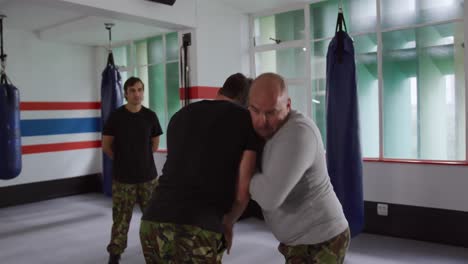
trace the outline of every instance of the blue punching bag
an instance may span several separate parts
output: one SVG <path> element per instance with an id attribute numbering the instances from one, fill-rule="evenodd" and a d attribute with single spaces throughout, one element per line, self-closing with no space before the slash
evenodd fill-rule
<path id="1" fill-rule="evenodd" d="M 327 148 L 327 163 L 331 181 L 335 191 L 342 205 L 346 217 L 349 223 L 352 237 L 355 236 L 362 231 L 364 224 L 364 212 L 362 166 L 361 150 L 359 134 L 359 122 L 356 74 L 353 41 L 343 29 L 343 24 L 346 30 L 344 18 L 341 11 L 338 16 L 336 35 L 330 43 L 327 55 L 327 138 L 326 142 Z"/>
<path id="2" fill-rule="evenodd" d="M 1 77 L 0 92 L 0 179 L 10 179 L 14 178 L 20 174 L 22 166 L 21 153 L 20 119 L 20 107 L 19 92 L 17 88 L 8 82 L 5 74 L 3 73 Z"/>
<path id="3" fill-rule="evenodd" d="M 101 112 L 102 126 L 103 128 L 109 117 L 112 112 L 123 104 L 123 96 L 120 73 L 114 63 L 113 54 L 109 53 L 107 65 L 102 74 L 101 93 Z M 103 154 L 103 191 L 106 195 L 111 196 L 112 192 L 112 160 L 105 154 Z"/>
<path id="4" fill-rule="evenodd" d="M 19 92 L 17 88 L 9 82 L 5 72 L 5 64 L 7 55 L 4 53 L 3 36 L 3 18 L 6 16 L 0 15 L 0 35 L 1 41 L 0 45 L 1 51 L 0 58 L 1 62 L 0 105 L 0 179 L 11 179 L 16 177 L 20 174 L 22 166 L 21 153 L 20 117 L 20 107 Z"/>

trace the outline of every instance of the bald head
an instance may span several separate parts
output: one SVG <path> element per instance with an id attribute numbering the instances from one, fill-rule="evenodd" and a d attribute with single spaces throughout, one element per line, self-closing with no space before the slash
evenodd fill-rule
<path id="1" fill-rule="evenodd" d="M 249 108 L 255 129 L 259 135 L 267 139 L 272 137 L 283 124 L 285 122 L 290 110 L 290 100 L 287 93 L 287 90 L 284 79 L 280 75 L 273 73 L 264 73 L 256 78 L 252 84 L 249 95 Z"/>
<path id="2" fill-rule="evenodd" d="M 265 73 L 260 75 L 253 81 L 251 89 L 249 95 L 250 98 L 258 95 L 256 94 L 260 94 L 272 96 L 282 96 L 280 97 L 287 96 L 287 91 L 285 83 L 284 78 L 278 74 L 274 73 Z"/>

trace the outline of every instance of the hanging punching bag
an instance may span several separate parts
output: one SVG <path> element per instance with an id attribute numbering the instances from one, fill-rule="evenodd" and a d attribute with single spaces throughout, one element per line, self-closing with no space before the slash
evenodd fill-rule
<path id="1" fill-rule="evenodd" d="M 22 166 L 21 153 L 20 118 L 19 97 L 19 90 L 9 82 L 5 72 L 6 58 L 8 56 L 4 53 L 3 42 L 3 21 L 4 15 L 0 15 L 0 34 L 1 41 L 0 45 L 1 51 L 0 57 L 1 63 L 0 104 L 0 179 L 10 179 L 14 178 L 20 174 Z"/>
<path id="2" fill-rule="evenodd" d="M 355 60 L 353 41 L 346 32 L 346 24 L 342 12 L 339 12 L 335 36 L 329 44 L 327 56 L 327 88 L 326 92 L 327 100 L 327 137 L 326 142 L 327 150 L 327 165 L 330 179 L 336 194 L 341 203 L 353 237 L 359 234 L 364 229 L 364 211 L 363 188 L 362 161 L 359 127 L 358 101 Z"/>
<path id="3" fill-rule="evenodd" d="M 108 31 L 109 37 L 109 45 L 108 50 L 109 52 L 106 67 L 102 73 L 101 92 L 101 113 L 102 127 L 103 129 L 111 113 L 123 104 L 123 94 L 122 90 L 121 77 L 117 67 L 114 62 L 111 46 L 112 37 L 111 36 L 111 28 L 115 25 L 112 23 L 105 23 L 105 26 Z M 112 196 L 112 176 L 113 162 L 107 155 L 103 153 L 102 173 L 103 189 L 103 193 L 108 196 Z"/>
<path id="4" fill-rule="evenodd" d="M 114 63 L 113 57 L 112 53 L 109 53 L 107 65 L 105 69 L 102 74 L 101 93 L 101 112 L 102 126 L 103 128 L 109 117 L 112 112 L 123 104 L 123 97 L 120 73 Z M 112 184 L 112 160 L 105 154 L 103 154 L 103 191 L 106 195 L 111 196 Z"/>
<path id="5" fill-rule="evenodd" d="M 20 174 L 22 165 L 21 156 L 21 146 L 20 125 L 19 92 L 17 88 L 11 84 L 8 83 L 6 75 L 2 74 L 1 78 L 0 93 L 0 179 L 10 179 L 14 178 Z"/>

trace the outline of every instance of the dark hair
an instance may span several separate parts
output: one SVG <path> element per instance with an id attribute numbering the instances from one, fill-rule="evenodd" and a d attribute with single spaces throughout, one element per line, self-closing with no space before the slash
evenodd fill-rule
<path id="1" fill-rule="evenodd" d="M 228 77 L 222 87 L 219 91 L 219 95 L 220 94 L 236 101 L 240 104 L 246 105 L 250 86 L 252 82 L 252 79 L 245 76 L 241 73 L 237 73 Z"/>
<path id="2" fill-rule="evenodd" d="M 143 89 L 144 88 L 144 84 L 140 78 L 132 76 L 133 77 L 128 78 L 125 82 L 124 85 L 124 92 L 127 93 L 128 87 L 132 86 L 139 82 L 143 85 Z"/>

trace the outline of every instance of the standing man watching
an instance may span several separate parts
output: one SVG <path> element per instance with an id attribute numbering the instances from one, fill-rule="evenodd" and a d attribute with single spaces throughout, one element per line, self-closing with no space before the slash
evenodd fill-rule
<path id="1" fill-rule="evenodd" d="M 272 73 L 264 73 L 254 80 L 249 97 L 249 108 L 255 129 L 266 141 L 262 156 L 262 171 L 255 174 L 250 182 L 250 192 L 253 198 L 261 207 L 267 224 L 271 229 L 276 238 L 280 241 L 279 250 L 284 256 L 287 264 L 303 263 L 326 264 L 342 264 L 350 242 L 350 234 L 347 221 L 344 215 L 342 207 L 333 189 L 327 170 L 325 154 L 321 136 L 319 130 L 312 120 L 300 113 L 291 109 L 291 103 L 284 80 L 280 75 Z"/>
<path id="2" fill-rule="evenodd" d="M 163 133 L 156 113 L 143 106 L 144 84 L 139 78 L 131 77 L 124 83 L 124 94 L 128 103 L 115 110 L 110 116 L 104 127 L 102 143 L 103 150 L 113 161 L 112 178 L 112 209 L 113 221 L 110 244 L 106 247 L 109 254 L 109 264 L 117 264 L 127 245 L 127 235 L 132 215 L 134 205 L 138 203 L 142 212 L 146 207 L 153 191 L 157 184 L 157 172 L 154 161 L 153 154 L 159 147 L 159 136 Z"/>

